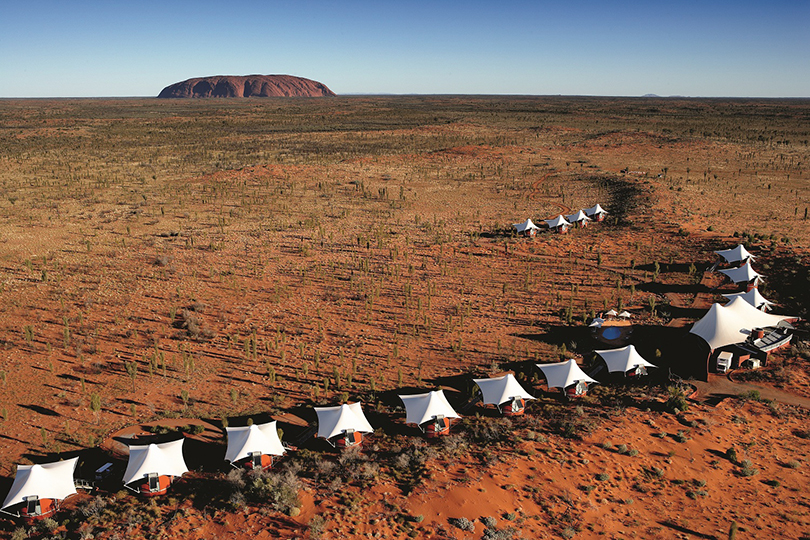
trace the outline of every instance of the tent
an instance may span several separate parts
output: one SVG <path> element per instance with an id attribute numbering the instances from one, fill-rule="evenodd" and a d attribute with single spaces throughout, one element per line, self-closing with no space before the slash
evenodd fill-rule
<path id="1" fill-rule="evenodd" d="M 372 433 L 374 429 L 367 420 L 362 410 L 362 403 L 355 403 L 329 407 L 314 407 L 318 420 L 318 436 L 329 440 L 337 436 L 346 436 L 337 441 L 339 446 L 352 446 L 362 441 L 361 433 Z"/>
<path id="2" fill-rule="evenodd" d="M 725 250 L 716 251 L 714 252 L 726 261 L 726 262 L 731 264 L 754 259 L 756 258 L 746 250 L 744 246 L 740 244 L 734 248 Z"/>
<path id="3" fill-rule="evenodd" d="M 570 386 L 576 395 L 584 394 L 587 390 L 587 383 L 599 383 L 590 377 L 581 370 L 573 358 L 565 362 L 546 364 L 537 364 L 547 379 L 547 384 L 549 388 L 560 388 L 571 394 Z"/>
<path id="4" fill-rule="evenodd" d="M 78 461 L 78 457 L 66 460 L 38 465 L 18 465 L 14 481 L 2 507 L 3 512 L 10 507 L 23 503 L 27 504 L 28 508 L 23 508 L 21 513 L 30 517 L 46 517 L 55 513 L 59 501 L 77 493 L 75 488 L 73 475 Z"/>
<path id="5" fill-rule="evenodd" d="M 612 309 L 605 313 L 606 316 L 611 316 L 613 317 L 618 316 L 618 312 L 614 309 Z"/>
<path id="6" fill-rule="evenodd" d="M 509 403 L 504 414 L 522 414 L 525 407 L 525 399 L 536 399 L 524 389 L 516 379 L 512 373 L 499 377 L 483 379 L 472 379 L 480 387 L 484 404 L 495 404 L 501 411 L 501 404 Z"/>
<path id="7" fill-rule="evenodd" d="M 279 438 L 275 420 L 264 424 L 255 424 L 243 427 L 227 427 L 227 449 L 224 459 L 232 463 L 249 457 L 253 466 L 259 465 L 265 468 L 273 464 L 271 456 L 280 456 L 284 454 L 285 450 Z"/>
<path id="8" fill-rule="evenodd" d="M 584 212 L 587 216 L 596 221 L 603 221 L 604 217 L 607 213 L 598 203 L 592 207 L 585 209 Z"/>
<path id="9" fill-rule="evenodd" d="M 646 374 L 646 367 L 657 367 L 640 356 L 632 344 L 621 348 L 609 350 L 598 350 L 594 351 L 606 362 L 609 372 L 622 372 L 626 374 L 632 371 L 632 375 L 641 375 Z"/>
<path id="10" fill-rule="evenodd" d="M 450 425 L 449 418 L 460 418 L 445 397 L 443 390 L 435 390 L 424 394 L 408 395 L 399 395 L 406 409 L 406 423 L 413 423 L 418 425 L 428 436 L 446 434 L 449 430 Z M 422 425 L 428 423 L 427 427 Z"/>
<path id="11" fill-rule="evenodd" d="M 183 445 L 185 438 L 160 444 L 134 445 L 129 447 L 129 459 L 123 478 L 124 485 L 129 488 L 129 484 L 141 481 L 145 483 L 132 489 L 145 495 L 159 494 L 165 492 L 173 477 L 179 477 L 188 471 L 183 456 Z"/>
<path id="12" fill-rule="evenodd" d="M 548 220 L 544 220 L 550 229 L 555 229 L 559 232 L 563 233 L 566 232 L 571 225 L 562 215 L 558 215 L 556 218 Z"/>
<path id="13" fill-rule="evenodd" d="M 534 236 L 539 228 L 530 220 L 532 219 L 528 219 L 523 223 L 512 224 L 519 234 L 523 234 L 527 236 Z"/>
<path id="14" fill-rule="evenodd" d="M 756 284 L 761 277 L 761 275 L 752 269 L 750 265 L 750 261 L 746 261 L 746 263 L 737 268 L 719 270 L 719 272 L 727 276 L 733 283 L 738 284 L 748 283 L 754 280 Z"/>
<path id="15" fill-rule="evenodd" d="M 632 314 L 629 312 L 625 310 L 618 314 L 618 317 L 622 318 L 627 319 L 631 318 Z"/>
<path id="16" fill-rule="evenodd" d="M 782 321 L 795 321 L 799 317 L 790 315 L 778 315 L 766 313 L 758 309 L 752 305 L 742 297 L 736 297 L 729 301 L 724 307 L 738 314 L 745 321 L 749 328 L 760 327 L 776 326 Z"/>
<path id="17" fill-rule="evenodd" d="M 585 227 L 587 223 L 592 219 L 586 215 L 583 210 L 579 210 L 577 213 L 566 216 L 566 220 L 573 224 L 578 223 L 580 224 L 580 227 Z"/>
<path id="18" fill-rule="evenodd" d="M 708 313 L 694 324 L 690 332 L 699 336 L 707 342 L 712 350 L 725 346 L 744 342 L 748 337 L 750 330 L 756 327 L 775 326 L 781 321 L 794 319 L 797 317 L 772 315 L 758 310 L 741 297 L 735 297 L 725 307 L 718 303 L 713 304 Z"/>
<path id="19" fill-rule="evenodd" d="M 755 287 L 750 290 L 742 293 L 724 294 L 723 295 L 726 299 L 732 300 L 737 297 L 741 297 L 747 302 L 756 308 L 762 311 L 769 311 L 771 307 L 776 304 L 764 298 L 759 292 L 758 288 Z"/>
<path id="20" fill-rule="evenodd" d="M 601 327 L 605 321 L 606 320 L 600 317 L 597 317 L 593 319 L 593 320 L 589 325 L 589 327 L 597 328 L 601 328 Z"/>

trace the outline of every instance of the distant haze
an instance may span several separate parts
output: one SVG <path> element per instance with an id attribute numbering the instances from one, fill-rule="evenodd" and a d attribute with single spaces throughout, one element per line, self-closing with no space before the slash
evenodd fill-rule
<path id="1" fill-rule="evenodd" d="M 194 77 L 281 73 L 318 80 L 338 94 L 520 94 L 799 97 L 810 97 L 810 1 L 778 0 L 770 2 L 738 1 L 607 2 L 594 0 L 493 2 L 480 0 L 435 2 L 323 1 L 281 2 L 249 0 L 237 3 L 180 0 L 172 2 L 68 2 L 35 0 L 4 3 L 0 26 L 0 97 L 154 96 L 169 84 Z"/>

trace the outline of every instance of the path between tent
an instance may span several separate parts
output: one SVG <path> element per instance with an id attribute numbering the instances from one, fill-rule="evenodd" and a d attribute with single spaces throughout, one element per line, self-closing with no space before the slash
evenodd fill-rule
<path id="1" fill-rule="evenodd" d="M 554 175 L 560 174 L 560 171 L 552 171 L 547 173 L 539 179 L 532 183 L 532 191 L 528 197 L 531 201 L 544 200 L 559 207 L 559 214 L 571 214 L 571 209 L 570 207 L 560 203 L 552 201 L 550 197 L 544 196 L 539 196 L 540 191 L 540 186 L 545 180 Z"/>
<path id="2" fill-rule="evenodd" d="M 767 399 L 790 405 L 798 406 L 810 409 L 810 398 L 806 398 L 776 389 L 751 383 L 743 383 L 735 382 L 724 376 L 710 375 L 708 382 L 692 380 L 688 381 L 698 389 L 696 399 L 707 402 L 722 398 L 741 394 L 752 391 L 758 391 L 762 399 Z"/>

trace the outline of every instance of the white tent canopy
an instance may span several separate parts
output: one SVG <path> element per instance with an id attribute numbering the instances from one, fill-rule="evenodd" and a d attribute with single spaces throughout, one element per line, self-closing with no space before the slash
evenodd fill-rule
<path id="1" fill-rule="evenodd" d="M 565 216 L 568 222 L 575 223 L 582 221 L 591 221 L 591 218 L 587 216 L 583 210 L 579 210 L 577 213 Z"/>
<path id="2" fill-rule="evenodd" d="M 461 418 L 450 405 L 445 396 L 443 390 L 435 390 L 427 393 L 412 395 L 400 395 L 406 409 L 406 423 L 413 423 L 420 425 L 434 419 L 438 416 L 442 416 L 446 418 Z"/>
<path id="3" fill-rule="evenodd" d="M 517 231 L 519 233 L 527 231 L 540 229 L 530 220 L 532 219 L 527 219 L 526 222 L 513 224 L 513 226 Z"/>
<path id="4" fill-rule="evenodd" d="M 752 261 L 755 257 L 746 250 L 744 246 L 741 244 L 733 248 L 725 250 L 716 251 L 714 252 L 724 259 L 727 263 L 736 263 L 748 259 Z"/>
<path id="5" fill-rule="evenodd" d="M 124 485 L 140 480 L 151 473 L 156 473 L 160 476 L 166 476 L 179 477 L 188 471 L 182 453 L 184 438 L 174 441 L 159 444 L 135 445 L 129 447 L 130 454 L 123 480 Z"/>
<path id="6" fill-rule="evenodd" d="M 745 264 L 737 268 L 718 270 L 726 276 L 735 284 L 747 283 L 757 278 L 761 278 L 761 274 L 754 271 L 748 260 Z"/>
<path id="7" fill-rule="evenodd" d="M 484 379 L 473 379 L 481 390 L 484 404 L 492 404 L 499 405 L 515 398 L 532 399 L 536 399 L 524 389 L 516 379 L 512 373 L 503 376 Z"/>
<path id="8" fill-rule="evenodd" d="M 774 303 L 764 298 L 759 292 L 758 288 L 755 287 L 748 291 L 741 293 L 723 294 L 724 297 L 730 300 L 738 297 L 742 298 L 757 309 L 765 311 L 769 310 L 771 306 L 775 305 Z M 727 302 L 726 306 L 728 306 Z"/>
<path id="9" fill-rule="evenodd" d="M 279 438 L 275 420 L 264 424 L 258 424 L 242 427 L 227 427 L 227 448 L 225 457 L 226 461 L 234 462 L 249 457 L 250 452 L 259 452 L 264 455 L 283 455 L 285 451 Z"/>
<path id="10" fill-rule="evenodd" d="M 612 309 L 605 313 L 606 316 L 618 316 L 618 312 L 614 309 Z"/>
<path id="11" fill-rule="evenodd" d="M 548 220 L 544 220 L 547 224 L 549 228 L 555 228 L 563 226 L 572 226 L 562 215 L 558 215 L 556 218 Z"/>
<path id="12" fill-rule="evenodd" d="M 62 500 L 73 494 L 77 493 L 75 488 L 73 475 L 78 461 L 78 457 L 66 460 L 39 465 L 18 465 L 14 482 L 3 504 L 2 509 L 24 502 L 24 497 L 37 496 L 41 499 L 51 499 Z"/>
<path id="13" fill-rule="evenodd" d="M 640 366 L 647 367 L 657 367 L 640 356 L 632 344 L 621 348 L 609 350 L 599 350 L 593 351 L 604 359 L 608 367 L 608 372 L 626 372 Z"/>
<path id="14" fill-rule="evenodd" d="M 592 217 L 598 214 L 607 214 L 607 212 L 597 203 L 592 207 L 585 209 L 584 212 L 588 217 Z"/>
<path id="15" fill-rule="evenodd" d="M 629 312 L 625 310 L 618 314 L 618 317 L 627 319 L 631 318 L 632 314 Z"/>
<path id="16" fill-rule="evenodd" d="M 547 384 L 549 388 L 566 388 L 580 381 L 585 381 L 591 383 L 597 383 L 599 382 L 591 378 L 581 370 L 573 358 L 565 362 L 546 364 L 536 364 L 542 370 L 547 380 Z"/>
<path id="17" fill-rule="evenodd" d="M 593 319 L 593 320 L 589 325 L 589 327 L 601 328 L 601 327 L 605 321 L 605 319 L 598 317 L 597 317 Z"/>
<path id="18" fill-rule="evenodd" d="M 704 339 L 709 345 L 712 350 L 728 345 L 744 342 L 753 327 L 775 326 L 782 320 L 794 319 L 797 317 L 772 315 L 758 310 L 740 297 L 732 299 L 725 307 L 715 302 L 704 317 L 695 323 L 690 331 Z"/>
<path id="19" fill-rule="evenodd" d="M 373 428 L 367 420 L 362 410 L 362 404 L 359 402 L 350 404 L 343 404 L 339 406 L 327 407 L 313 407 L 318 417 L 318 436 L 329 439 L 337 435 L 340 435 L 349 430 L 368 433 L 374 432 Z"/>
<path id="20" fill-rule="evenodd" d="M 728 302 L 724 307 L 738 314 L 745 321 L 749 328 L 760 327 L 774 326 L 778 325 L 780 321 L 797 319 L 797 316 L 769 314 L 757 309 L 742 297 L 737 297 Z"/>

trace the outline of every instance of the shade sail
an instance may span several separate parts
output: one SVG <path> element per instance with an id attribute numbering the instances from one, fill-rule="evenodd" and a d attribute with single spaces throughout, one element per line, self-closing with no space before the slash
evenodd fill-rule
<path id="1" fill-rule="evenodd" d="M 599 382 L 591 378 L 581 370 L 574 359 L 563 362 L 548 364 L 536 364 L 543 372 L 547 380 L 547 384 L 549 388 L 565 388 L 581 381 L 596 383 Z"/>
<path id="2" fill-rule="evenodd" d="M 585 209 L 584 212 L 588 217 L 592 217 L 598 214 L 606 214 L 607 212 L 597 203 L 592 207 Z"/>
<path id="3" fill-rule="evenodd" d="M 605 313 L 606 316 L 614 316 L 614 317 L 618 315 L 618 312 L 614 309 L 612 309 Z"/>
<path id="4" fill-rule="evenodd" d="M 498 405 L 510 401 L 514 398 L 536 399 L 524 389 L 516 379 L 512 373 L 500 377 L 481 379 L 473 379 L 481 390 L 484 404 L 493 404 Z"/>
<path id="5" fill-rule="evenodd" d="M 756 308 L 741 297 L 736 297 L 729 301 L 724 307 L 729 310 L 739 315 L 745 322 L 748 328 L 774 326 L 785 320 L 794 320 L 798 318 L 797 316 L 785 315 L 778 315 L 766 313 Z"/>
<path id="6" fill-rule="evenodd" d="M 451 406 L 447 400 L 442 390 L 436 390 L 424 394 L 408 395 L 400 395 L 406 409 L 406 423 L 414 423 L 420 425 L 433 419 L 438 416 L 442 416 L 446 418 L 461 418 Z"/>
<path id="7" fill-rule="evenodd" d="M 555 228 L 563 226 L 568 226 L 572 225 L 561 215 L 556 216 L 558 217 L 548 220 L 544 220 L 547 224 L 549 228 Z"/>
<path id="8" fill-rule="evenodd" d="M 540 229 L 530 220 L 532 219 L 528 219 L 523 223 L 512 224 L 518 233 L 533 230 Z"/>
<path id="9" fill-rule="evenodd" d="M 764 298 L 760 293 L 757 287 L 755 287 L 746 292 L 729 294 L 722 294 L 725 298 L 732 300 L 737 297 L 743 298 L 743 299 L 754 307 L 760 310 L 767 311 L 772 306 L 776 304 Z"/>
<path id="10" fill-rule="evenodd" d="M 285 451 L 278 435 L 276 421 L 267 423 L 242 427 L 227 427 L 227 448 L 225 457 L 226 461 L 234 462 L 249 457 L 250 452 L 259 452 L 264 455 L 283 455 Z"/>
<path id="11" fill-rule="evenodd" d="M 736 263 L 748 259 L 752 260 L 756 258 L 752 254 L 748 252 L 744 246 L 740 244 L 734 248 L 717 251 L 714 252 L 724 259 L 727 263 Z"/>
<path id="12" fill-rule="evenodd" d="M 629 312 L 625 310 L 618 314 L 618 317 L 627 319 L 630 318 L 631 318 L 632 314 Z"/>
<path id="13" fill-rule="evenodd" d="M 126 470 L 123 479 L 125 485 L 141 479 L 151 473 L 155 473 L 161 476 L 168 476 L 179 477 L 188 471 L 183 456 L 183 445 L 185 438 L 174 441 L 159 444 L 135 445 L 129 447 L 130 454 Z"/>
<path id="14" fill-rule="evenodd" d="M 740 315 L 715 302 L 709 310 L 706 315 L 694 324 L 690 332 L 699 336 L 707 342 L 712 350 L 731 344 L 741 343 L 747 338 L 748 330 L 747 325 Z"/>
<path id="15" fill-rule="evenodd" d="M 565 217 L 569 222 L 574 223 L 582 221 L 591 221 L 591 218 L 587 216 L 583 210 L 579 210 L 577 213 L 566 216 Z"/>
<path id="16" fill-rule="evenodd" d="M 3 509 L 16 504 L 24 502 L 24 497 L 37 496 L 41 499 L 52 499 L 61 500 L 76 493 L 73 475 L 78 461 L 78 457 L 67 460 L 39 465 L 18 465 L 15 479 L 2 507 Z"/>
<path id="17" fill-rule="evenodd" d="M 650 367 L 657 367 L 640 356 L 633 345 L 629 345 L 618 349 L 604 350 L 599 350 L 593 351 L 603 358 L 607 365 L 609 372 L 627 372 L 639 366 Z"/>
<path id="18" fill-rule="evenodd" d="M 737 268 L 718 270 L 726 276 L 735 284 L 748 283 L 756 278 L 760 278 L 761 274 L 755 272 L 748 261 L 745 264 Z"/>
<path id="19" fill-rule="evenodd" d="M 327 407 L 313 407 L 318 417 L 318 436 L 328 439 L 341 434 L 348 430 L 370 433 L 374 431 L 373 428 L 367 420 L 362 410 L 362 404 L 359 402 L 350 404 L 343 404 L 339 406 Z"/>
<path id="20" fill-rule="evenodd" d="M 600 328 L 605 321 L 605 319 L 598 317 L 597 317 L 593 319 L 593 320 L 589 325 L 589 327 Z"/>

